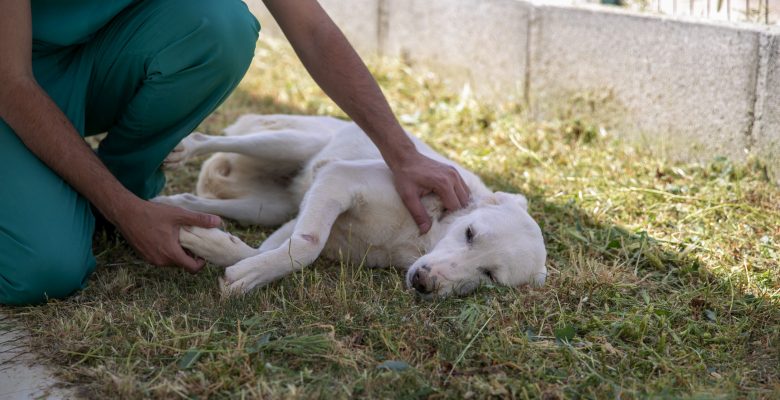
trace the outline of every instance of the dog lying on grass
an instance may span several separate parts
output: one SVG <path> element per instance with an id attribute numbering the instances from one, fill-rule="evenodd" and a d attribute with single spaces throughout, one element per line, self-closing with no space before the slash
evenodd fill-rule
<path id="1" fill-rule="evenodd" d="M 422 200 L 434 222 L 429 231 L 423 236 L 395 190 L 391 173 L 377 149 L 356 124 L 329 117 L 278 115 L 245 115 L 225 130 L 226 136 L 208 136 L 196 132 L 184 139 L 165 161 L 166 166 L 175 168 L 194 156 L 217 152 L 202 165 L 197 186 L 197 195 L 185 194 L 156 197 L 154 201 L 233 219 L 242 224 L 281 226 L 256 249 L 220 229 L 186 228 L 181 230 L 180 241 L 183 247 L 214 264 L 227 267 L 222 285 L 225 293 L 242 293 L 274 281 L 311 264 L 321 254 L 330 259 L 348 257 L 349 261 L 375 267 L 406 267 L 406 285 L 426 297 L 469 293 L 485 282 L 513 287 L 525 284 L 542 285 L 546 277 L 546 253 L 540 228 L 527 212 L 527 199 L 522 195 L 490 191 L 476 175 L 438 154 L 416 138 L 411 137 L 421 154 L 455 167 L 471 191 L 471 202 L 464 209 L 444 214 L 439 198 L 431 194 Z"/>

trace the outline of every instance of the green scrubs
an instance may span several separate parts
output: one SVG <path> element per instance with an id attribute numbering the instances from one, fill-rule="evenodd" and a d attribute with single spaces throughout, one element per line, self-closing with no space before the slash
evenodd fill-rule
<path id="1" fill-rule="evenodd" d="M 259 25 L 241 0 L 32 0 L 33 30 L 33 69 L 37 81 L 68 117 L 78 131 L 85 136 L 109 132 L 98 148 L 99 158 L 127 188 L 147 200 L 159 193 L 166 181 L 159 167 L 167 154 L 229 95 L 244 75 L 253 56 Z M 94 222 L 89 203 L 31 153 L 5 123 L 0 119 L 0 158 L 11 167 L 0 169 L 0 304 L 36 304 L 51 298 L 61 298 L 83 288 L 95 265 L 91 244 Z"/>

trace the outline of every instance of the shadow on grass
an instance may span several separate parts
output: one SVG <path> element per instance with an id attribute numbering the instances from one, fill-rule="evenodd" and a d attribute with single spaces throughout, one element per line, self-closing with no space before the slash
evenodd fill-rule
<path id="1" fill-rule="evenodd" d="M 694 255 L 691 247 L 656 240 L 644 231 L 632 232 L 612 221 L 598 221 L 571 201 L 560 204 L 548 201 L 543 197 L 544 189 L 532 185 L 530 192 L 524 193 L 529 198 L 530 212 L 542 228 L 548 251 L 548 266 L 556 271 L 550 275 L 549 285 L 559 296 L 561 307 L 572 313 L 570 320 L 576 336 L 607 338 L 624 351 L 627 346 L 646 353 L 637 358 L 648 361 L 634 366 L 634 370 L 649 376 L 673 371 L 682 364 L 688 364 L 681 370 L 697 373 L 713 386 L 705 388 L 689 383 L 688 390 L 719 396 L 744 396 L 746 388 L 764 388 L 751 394 L 760 397 L 778 395 L 780 376 L 780 306 L 770 299 L 747 293 L 744 285 L 713 273 Z M 483 175 L 485 182 L 495 190 L 523 193 L 503 176 Z M 645 394 L 680 395 L 679 388 L 648 387 Z M 698 360 L 675 360 L 673 354 L 682 354 L 687 348 Z M 577 316 L 589 312 L 590 316 Z"/>

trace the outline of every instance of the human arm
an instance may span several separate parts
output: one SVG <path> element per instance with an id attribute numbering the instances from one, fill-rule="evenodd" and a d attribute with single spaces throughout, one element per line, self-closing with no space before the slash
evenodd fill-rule
<path id="1" fill-rule="evenodd" d="M 191 225 L 213 227 L 219 224 L 219 219 L 214 216 L 193 213 L 185 210 L 144 201 L 130 192 L 111 174 L 81 137 L 65 115 L 38 84 L 32 71 L 32 27 L 30 1 L 0 0 L 0 118 L 8 124 L 28 149 L 97 208 L 123 235 L 144 259 L 156 265 L 179 265 L 193 272 L 199 270 L 205 263 L 187 255 L 178 243 L 179 225 Z"/>
<path id="2" fill-rule="evenodd" d="M 333 99 L 335 103 L 359 125 L 376 145 L 393 173 L 396 189 L 423 233 L 430 229 L 431 222 L 420 199 L 423 195 L 433 192 L 440 196 L 446 209 L 455 210 L 465 206 L 469 197 L 468 187 L 454 168 L 431 159 L 419 153 L 399 124 L 378 85 L 360 58 L 339 29 L 315 0 L 264 0 L 265 4 L 280 26 L 307 70 L 320 87 Z"/>

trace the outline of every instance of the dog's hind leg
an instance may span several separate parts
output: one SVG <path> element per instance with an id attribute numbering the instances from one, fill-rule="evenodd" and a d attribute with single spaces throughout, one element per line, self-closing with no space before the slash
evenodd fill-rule
<path id="1" fill-rule="evenodd" d="M 292 129 L 296 130 L 312 132 L 322 132 L 326 131 L 333 132 L 342 128 L 351 122 L 332 117 L 326 116 L 295 115 L 275 114 L 271 115 L 257 114 L 245 114 L 238 118 L 234 123 L 227 127 L 224 131 L 227 136 L 232 136 L 258 132 L 262 131 L 281 130 L 288 130 Z"/>
<path id="2" fill-rule="evenodd" d="M 236 153 L 248 156 L 257 161 L 297 167 L 312 157 L 324 147 L 330 139 L 330 132 L 315 133 L 297 130 L 281 130 L 277 131 L 263 132 L 237 136 L 212 136 L 194 132 L 182 140 L 174 149 L 163 162 L 163 167 L 167 169 L 174 169 L 184 165 L 191 157 L 218 152 Z"/>
<path id="3" fill-rule="evenodd" d="M 311 264 L 321 253 L 329 237 L 333 224 L 340 215 L 352 207 L 356 193 L 354 182 L 361 174 L 361 166 L 354 166 L 349 162 L 337 161 L 324 166 L 318 173 L 314 184 L 304 197 L 299 214 L 290 235 L 280 233 L 280 238 L 287 236 L 277 247 L 263 252 L 258 255 L 245 259 L 226 269 L 224 289 L 226 293 L 246 292 L 257 286 L 265 285 Z M 278 243 L 275 237 L 274 244 Z"/>
<path id="4" fill-rule="evenodd" d="M 150 201 L 179 207 L 198 212 L 213 214 L 234 220 L 243 225 L 251 225 L 274 226 L 284 223 L 297 211 L 295 205 L 289 201 L 288 197 L 273 198 L 271 191 L 262 194 L 232 199 L 212 199 L 201 197 L 186 193 L 169 196 L 158 196 Z"/>

